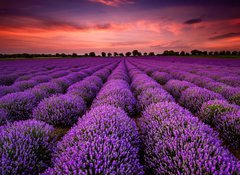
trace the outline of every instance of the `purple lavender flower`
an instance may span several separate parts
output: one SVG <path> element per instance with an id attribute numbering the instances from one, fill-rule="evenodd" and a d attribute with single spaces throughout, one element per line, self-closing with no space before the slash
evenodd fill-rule
<path id="1" fill-rule="evenodd" d="M 144 159 L 148 168 L 152 169 L 152 174 L 238 174 L 240 170 L 240 163 L 230 152 L 221 146 L 221 142 L 218 138 L 216 133 L 209 127 L 201 122 L 189 112 L 174 103 L 164 102 L 166 103 L 159 103 L 148 106 L 144 112 L 142 118 L 139 119 L 139 123 L 142 133 L 142 138 L 144 146 Z"/>
<path id="2" fill-rule="evenodd" d="M 223 89 L 226 87 L 227 87 L 227 85 L 223 83 L 217 82 L 211 82 L 207 84 L 206 83 L 205 87 L 210 90 L 215 92 L 218 93 L 222 94 Z"/>
<path id="3" fill-rule="evenodd" d="M 62 87 L 58 84 L 53 82 L 48 82 L 46 83 L 42 83 L 34 87 L 33 89 L 38 89 L 40 91 L 46 92 L 48 95 L 49 96 L 53 94 L 62 93 L 63 91 Z"/>
<path id="4" fill-rule="evenodd" d="M 69 72 L 67 71 L 58 71 L 60 72 L 55 72 L 49 76 L 53 77 L 51 78 L 57 78 L 65 76 L 69 74 Z"/>
<path id="5" fill-rule="evenodd" d="M 171 75 L 165 72 L 161 72 L 157 71 L 153 73 L 152 73 L 151 77 L 155 80 L 162 85 L 166 84 L 169 80 L 173 78 Z"/>
<path id="6" fill-rule="evenodd" d="M 228 86 L 223 88 L 221 93 L 229 102 L 234 103 L 238 105 L 240 105 L 240 88 L 235 88 Z"/>
<path id="7" fill-rule="evenodd" d="M 198 112 L 200 109 L 203 103 L 212 100 L 218 100 L 216 99 L 222 100 L 224 99 L 221 95 L 208 90 L 203 88 L 197 87 L 191 87 L 183 91 L 183 92 L 181 96 L 180 101 L 181 105 L 182 105 L 187 108 L 194 113 Z"/>
<path id="8" fill-rule="evenodd" d="M 137 97 L 140 108 L 140 109 L 144 109 L 149 105 L 153 103 L 166 102 L 174 102 L 174 98 L 168 93 L 164 90 L 160 88 L 149 88 L 147 89 L 142 91 Z"/>
<path id="9" fill-rule="evenodd" d="M 18 77 L 15 81 L 15 82 L 26 81 L 31 79 L 32 77 L 32 75 L 25 75 Z"/>
<path id="10" fill-rule="evenodd" d="M 133 95 L 131 91 L 128 89 L 123 88 L 119 89 L 115 89 L 113 88 L 109 91 L 103 91 L 106 93 L 101 93 L 97 96 L 93 102 L 92 107 L 100 106 L 105 105 L 111 105 L 117 107 L 119 107 L 125 111 L 130 115 L 132 116 L 135 112 L 136 100 Z M 111 85 L 114 87 L 114 84 Z M 110 90 L 108 89 L 107 89 L 105 90 Z"/>
<path id="11" fill-rule="evenodd" d="M 240 87 L 240 78 L 238 77 L 230 76 L 226 76 L 219 79 L 219 81 L 220 81 L 227 84 L 231 86 L 238 87 Z"/>
<path id="12" fill-rule="evenodd" d="M 0 155 L 1 159 L 0 170 L 1 174 L 9 174 L 13 175 L 22 174 L 38 174 L 50 165 L 51 159 L 51 154 L 54 145 L 52 133 L 54 132 L 54 128 L 48 125 L 43 122 L 32 120 L 28 120 L 26 121 L 21 121 L 10 124 L 5 125 L 0 127 Z"/>
<path id="13" fill-rule="evenodd" d="M 199 112 L 199 116 L 205 123 L 214 125 L 215 121 L 217 118 L 225 113 L 233 112 L 239 110 L 240 110 L 240 107 L 236 105 L 229 104 L 227 101 L 223 100 L 211 100 L 204 103 L 203 104 L 200 111 Z"/>
<path id="14" fill-rule="evenodd" d="M 13 86 L 17 87 L 17 88 L 21 90 L 19 91 L 24 91 L 25 90 L 33 87 L 38 84 L 36 81 L 32 80 L 28 80 L 24 81 L 20 81 L 13 84 Z"/>
<path id="15" fill-rule="evenodd" d="M 51 78 L 49 76 L 45 75 L 39 75 L 41 76 L 37 76 L 33 78 L 32 79 L 32 80 L 37 81 L 39 83 L 47 82 L 51 80 Z"/>
<path id="16" fill-rule="evenodd" d="M 56 126 L 71 126 L 75 123 L 77 122 L 78 118 L 82 116 L 86 109 L 86 105 L 82 99 L 82 98 L 75 96 L 70 95 L 66 94 L 68 95 L 53 96 L 49 98 L 46 98 L 39 103 L 37 107 L 33 110 L 33 116 L 34 118 Z"/>
<path id="17" fill-rule="evenodd" d="M 98 91 L 99 91 L 102 86 L 102 81 L 99 77 L 95 76 L 90 76 L 81 81 L 70 86 L 67 91 L 68 94 L 76 95 L 80 97 L 88 104 L 90 104 Z"/>
<path id="18" fill-rule="evenodd" d="M 97 77 L 101 78 L 102 81 L 105 81 L 110 73 L 110 70 L 106 69 L 101 69 L 103 70 L 100 70 L 93 74 L 95 76 L 99 76 Z"/>
<path id="19" fill-rule="evenodd" d="M 12 85 L 13 86 L 0 86 L 0 98 L 10 93 L 18 92 L 21 90 L 19 88 Z"/>
<path id="20" fill-rule="evenodd" d="M 205 122 L 212 125 L 214 127 L 222 134 L 221 136 L 230 143 L 235 146 L 239 147 L 240 145 L 240 114 L 239 116 L 240 107 L 236 105 L 229 104 L 228 102 L 221 100 L 212 100 L 214 101 L 209 101 L 203 104 L 199 114 L 200 118 Z"/>
<path id="21" fill-rule="evenodd" d="M 169 80 L 165 86 L 166 90 L 171 94 L 177 99 L 179 99 L 183 91 L 184 91 L 188 88 L 191 87 L 195 87 L 195 85 L 191 83 L 186 81 L 174 80 L 170 80 L 170 82 Z"/>
<path id="22" fill-rule="evenodd" d="M 228 142 L 232 144 L 230 145 L 238 149 L 240 148 L 240 110 L 236 111 L 225 113 L 217 118 L 216 119 L 216 128 L 223 134 L 222 137 L 228 141 Z"/>
<path id="23" fill-rule="evenodd" d="M 0 85 L 9 85 L 13 84 L 16 79 L 17 79 L 17 75 L 13 74 L 9 74 L 11 75 L 0 75 Z"/>
<path id="24" fill-rule="evenodd" d="M 32 113 L 32 109 L 37 105 L 37 101 L 36 97 L 33 93 L 29 92 L 16 92 L 18 93 L 14 93 L 8 94 L 0 99 L 0 108 L 4 109 L 7 113 L 7 117 L 10 121 L 26 119 L 30 118 Z"/>
<path id="25" fill-rule="evenodd" d="M 0 110 L 0 126 L 6 124 L 7 120 L 7 112 L 5 110 L 1 109 Z"/>
<path id="26" fill-rule="evenodd" d="M 123 110 L 110 106 L 99 106 L 88 112 L 83 118 L 79 120 L 78 124 L 74 127 L 64 136 L 62 141 L 58 145 L 55 158 L 53 160 L 53 168 L 48 169 L 44 174 L 71 174 L 71 172 L 75 172 L 77 174 L 143 174 L 143 168 L 140 163 L 138 155 L 139 149 L 139 138 L 137 128 L 135 122 L 130 118 L 126 114 Z"/>

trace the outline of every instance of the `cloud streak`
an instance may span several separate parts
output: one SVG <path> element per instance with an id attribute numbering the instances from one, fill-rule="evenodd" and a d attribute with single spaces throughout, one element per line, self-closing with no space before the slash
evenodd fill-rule
<path id="1" fill-rule="evenodd" d="M 133 4 L 136 2 L 129 0 L 88 0 L 91 2 L 95 2 L 103 4 L 109 6 L 117 7 L 124 4 Z"/>
<path id="2" fill-rule="evenodd" d="M 220 35 L 214 36 L 215 37 L 210 37 L 209 40 L 219 40 L 223 39 L 236 37 L 240 37 L 240 32 L 234 33 L 233 31 L 232 33 L 228 33 Z"/>
<path id="3" fill-rule="evenodd" d="M 193 18 L 195 19 L 190 19 L 184 22 L 184 24 L 191 25 L 192 24 L 201 23 L 202 21 L 202 19 L 200 18 Z"/>

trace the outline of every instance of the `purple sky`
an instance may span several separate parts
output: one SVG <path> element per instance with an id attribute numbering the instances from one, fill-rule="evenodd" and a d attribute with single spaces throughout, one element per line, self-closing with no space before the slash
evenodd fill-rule
<path id="1" fill-rule="evenodd" d="M 150 51 L 159 52 L 169 49 L 190 51 L 195 48 L 205 50 L 240 50 L 240 1 L 234 1 L 230 0 L 226 1 L 192 1 L 188 0 L 184 1 L 171 1 L 149 0 L 145 1 L 141 0 L 52 0 L 48 2 L 43 0 L 1 0 L 0 5 L 0 38 L 1 42 L 0 53 L 20 53 L 24 52 L 35 53 L 53 53 L 60 52 L 73 53 L 71 52 L 83 53 L 92 51 L 99 52 L 103 51 L 110 52 L 124 52 L 135 49 L 150 52 Z"/>

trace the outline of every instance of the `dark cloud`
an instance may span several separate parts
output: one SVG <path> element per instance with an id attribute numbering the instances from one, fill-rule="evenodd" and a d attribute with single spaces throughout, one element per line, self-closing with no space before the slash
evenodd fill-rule
<path id="1" fill-rule="evenodd" d="M 189 25 L 199 23 L 203 22 L 202 21 L 202 19 L 200 18 L 193 18 L 195 19 L 191 19 L 184 22 L 184 24 L 188 24 Z"/>
<path id="2" fill-rule="evenodd" d="M 116 47 L 114 46 L 132 46 L 134 45 L 147 44 L 151 42 L 143 41 L 128 41 L 126 42 L 113 42 L 109 45 Z"/>
<path id="3" fill-rule="evenodd" d="M 215 36 L 209 38 L 209 40 L 218 40 L 228 38 L 240 36 L 240 32 L 234 33 L 236 32 L 231 32 L 233 33 L 229 33 Z"/>
<path id="4" fill-rule="evenodd" d="M 184 43 L 186 42 L 179 40 L 175 40 L 177 41 L 172 41 L 170 42 L 157 45 L 154 45 L 150 47 L 152 48 L 162 50 L 185 50 L 193 47 L 189 44 Z"/>
<path id="5" fill-rule="evenodd" d="M 57 30 L 75 31 L 94 30 L 94 29 L 101 30 L 105 30 L 112 29 L 113 27 L 111 23 L 98 23 L 90 25 L 78 23 L 75 22 L 58 19 L 38 16 L 34 17 L 29 16 L 25 15 L 27 16 L 15 16 L 14 18 L 0 17 L 1 22 L 0 23 L 0 28 L 5 29 L 3 28 L 27 29 L 27 28 L 31 29 L 50 30 L 48 29 Z"/>

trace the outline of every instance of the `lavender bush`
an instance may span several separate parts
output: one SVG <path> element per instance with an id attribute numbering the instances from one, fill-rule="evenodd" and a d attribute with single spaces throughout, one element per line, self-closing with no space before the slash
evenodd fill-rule
<path id="1" fill-rule="evenodd" d="M 194 113 L 198 112 L 200 109 L 203 103 L 211 100 L 215 100 L 217 99 L 221 100 L 224 98 L 219 94 L 215 93 L 206 89 L 198 87 L 191 87 L 183 91 L 183 92 L 181 96 L 180 101 L 181 105 L 182 105 L 187 108 Z"/>
<path id="2" fill-rule="evenodd" d="M 173 78 L 171 75 L 165 72 L 161 72 L 155 71 L 157 72 L 153 72 L 151 75 L 152 78 L 156 80 L 156 81 L 162 85 L 166 84 L 169 80 Z"/>
<path id="3" fill-rule="evenodd" d="M 111 105 L 117 107 L 119 107 L 125 111 L 130 115 L 132 116 L 135 112 L 136 100 L 133 95 L 131 91 L 128 89 L 123 88 L 119 89 L 111 89 L 109 92 L 101 93 L 97 96 L 93 102 L 93 107 L 97 106 L 106 105 Z M 111 85 L 114 86 L 114 84 Z"/>
<path id="4" fill-rule="evenodd" d="M 166 102 L 164 101 L 170 102 L 174 102 L 174 100 L 172 96 L 164 90 L 159 88 L 149 88 L 145 90 L 144 90 L 137 96 L 138 102 L 139 105 L 142 110 L 146 108 L 149 105 L 153 103 Z"/>
<path id="5" fill-rule="evenodd" d="M 19 89 L 21 90 L 19 91 L 23 91 L 29 88 L 31 88 L 38 84 L 36 81 L 32 80 L 28 80 L 24 81 L 20 81 L 13 84 L 13 86 L 14 86 Z"/>
<path id="6" fill-rule="evenodd" d="M 61 95 L 59 96 L 53 96 L 49 98 L 47 98 L 41 101 L 38 105 L 33 111 L 33 117 L 38 120 L 44 121 L 55 126 L 71 126 L 75 123 L 77 122 L 78 118 L 82 116 L 84 113 L 86 109 L 86 105 L 82 99 L 82 98 L 76 96 L 68 95 Z"/>
<path id="7" fill-rule="evenodd" d="M 23 121 L 15 122 L 11 124 L 2 126 L 0 128 L 0 158 L 1 156 L 0 173 L 3 175 L 7 174 L 12 175 L 27 174 L 38 174 L 50 165 L 51 159 L 51 153 L 53 150 L 54 143 L 54 139 L 52 135 L 54 128 L 48 125 L 43 122 L 32 120 Z"/>
<path id="8" fill-rule="evenodd" d="M 234 87 L 239 87 L 240 85 L 240 78 L 238 77 L 230 76 L 226 76 L 219 79 L 219 81 L 220 81 Z"/>
<path id="9" fill-rule="evenodd" d="M 233 112 L 225 113 L 217 118 L 216 121 L 216 128 L 223 134 L 222 137 L 227 140 L 230 144 L 230 146 L 232 146 L 239 150 L 240 146 L 240 111 L 239 109 L 236 113 L 235 111 Z"/>
<path id="10" fill-rule="evenodd" d="M 53 168 L 48 169 L 44 174 L 70 174 L 73 172 L 76 174 L 143 174 L 143 168 L 139 162 L 138 151 L 139 153 L 139 139 L 136 125 L 134 121 L 128 117 L 123 110 L 110 106 L 100 106 L 89 111 L 83 118 L 79 120 L 78 125 L 71 129 L 58 145 L 53 164 L 54 164 Z"/>
<path id="11" fill-rule="evenodd" d="M 32 109 L 37 105 L 37 101 L 36 97 L 33 93 L 29 92 L 19 92 L 17 93 L 12 93 L 5 96 L 0 99 L 0 109 L 4 109 L 7 113 L 7 117 L 9 121 L 19 120 L 26 119 L 30 118 L 32 113 Z"/>
<path id="12" fill-rule="evenodd" d="M 165 89 L 177 99 L 179 99 L 183 91 L 184 91 L 188 88 L 191 87 L 195 87 L 195 85 L 191 83 L 186 81 L 175 80 L 171 80 L 167 82 L 165 86 Z"/>
<path id="13" fill-rule="evenodd" d="M 203 104 L 199 113 L 199 117 L 206 123 L 210 124 L 214 124 L 214 122 L 217 118 L 225 113 L 232 112 L 239 110 L 240 110 L 240 107 L 236 105 L 229 104 L 227 101 L 223 100 L 211 100 L 204 103 Z"/>
<path id="14" fill-rule="evenodd" d="M 240 170 L 240 163 L 231 153 L 221 146 L 222 143 L 218 140 L 217 135 L 212 129 L 200 122 L 197 118 L 192 116 L 191 113 L 185 110 L 176 104 L 174 103 L 164 102 L 166 103 L 159 103 L 150 105 L 143 113 L 143 117 L 140 120 L 140 125 L 142 133 L 142 138 L 144 145 L 144 159 L 147 166 L 152 170 L 151 174 L 238 174 Z"/>
<path id="15" fill-rule="evenodd" d="M 220 100 L 212 100 L 214 101 L 209 101 L 203 104 L 199 114 L 200 118 L 205 122 L 212 125 L 213 126 L 222 134 L 221 136 L 230 143 L 230 145 L 238 147 L 240 146 L 240 114 L 239 116 L 240 107 L 236 105 L 229 104 L 228 102 Z"/>
<path id="16" fill-rule="evenodd" d="M 0 86 L 0 98 L 10 93 L 18 92 L 21 90 L 17 87 L 13 86 Z"/>
<path id="17" fill-rule="evenodd" d="M 7 112 L 5 110 L 1 109 L 0 110 L 0 126 L 5 124 L 7 121 Z"/>

